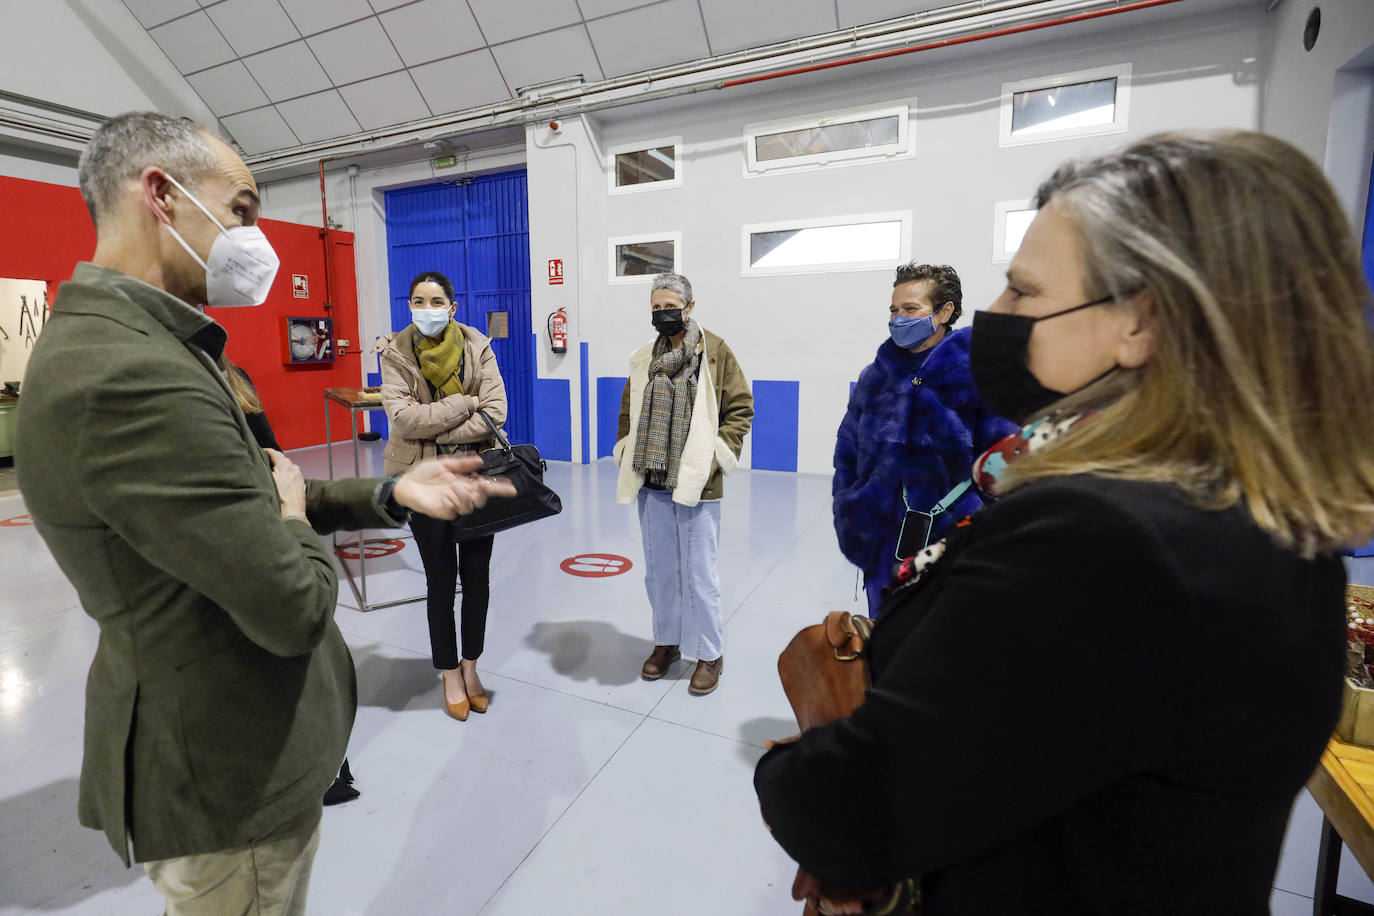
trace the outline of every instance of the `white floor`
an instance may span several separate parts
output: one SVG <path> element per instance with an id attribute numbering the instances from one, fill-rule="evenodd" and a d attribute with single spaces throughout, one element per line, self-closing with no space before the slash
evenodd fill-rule
<path id="1" fill-rule="evenodd" d="M 560 561 L 584 553 L 616 554 L 643 563 L 634 510 L 613 504 L 614 470 L 606 460 L 590 467 L 552 463 L 548 480 L 564 496 L 564 514 L 497 538 L 492 569 L 492 605 L 481 672 L 492 699 L 490 712 L 461 723 L 446 717 L 431 663 L 422 602 L 364 612 L 344 585 L 337 618 L 353 649 L 359 674 L 360 708 L 349 751 L 362 799 L 325 811 L 323 840 L 311 889 L 311 914 L 718 914 L 797 913 L 788 893 L 794 868 L 761 826 L 750 777 L 765 740 L 796 730 L 776 676 L 775 657 L 793 633 L 833 609 L 854 609 L 854 574 L 833 543 L 827 477 L 744 471 L 729 479 L 722 520 L 720 573 L 726 618 L 726 665 L 719 690 L 704 699 L 688 695 L 686 662 L 657 684 L 642 682 L 637 669 L 653 644 L 639 567 L 612 578 L 576 578 L 560 570 Z M 25 512 L 19 496 L 0 498 L 0 913 L 154 914 L 161 902 L 139 869 L 125 870 L 100 836 L 75 824 L 84 679 L 98 633 L 31 526 L 4 523 Z M 1310 914 L 1320 813 L 1304 792 L 1296 805 L 1272 900 L 1277 916 Z M 367 566 L 370 603 L 422 593 L 424 580 L 412 544 Z M 1374 888 L 1346 852 L 1341 892 L 1374 902 Z M 323 448 L 292 453 L 311 476 L 326 476 Z M 379 450 L 364 444 L 363 474 L 376 472 Z M 346 443 L 335 447 L 336 466 L 353 469 Z"/>

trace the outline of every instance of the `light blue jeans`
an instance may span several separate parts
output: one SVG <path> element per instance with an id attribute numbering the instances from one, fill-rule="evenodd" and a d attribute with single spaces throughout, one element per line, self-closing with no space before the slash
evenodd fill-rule
<path id="1" fill-rule="evenodd" d="M 720 501 L 702 502 L 692 508 L 673 503 L 671 491 L 642 488 L 637 496 L 645 562 L 645 584 L 653 614 L 654 638 L 656 645 L 679 645 L 684 656 L 712 662 L 723 654 L 723 627 L 717 566 L 720 519 Z"/>

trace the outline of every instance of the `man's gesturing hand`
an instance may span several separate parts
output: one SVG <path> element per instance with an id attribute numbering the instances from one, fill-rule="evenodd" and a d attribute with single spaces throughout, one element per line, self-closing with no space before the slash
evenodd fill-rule
<path id="1" fill-rule="evenodd" d="M 475 473 L 483 467 L 482 458 L 474 456 L 441 456 L 422 461 L 399 479 L 394 490 L 394 498 L 402 506 L 435 518 L 450 519 L 456 516 L 469 514 L 484 505 L 489 498 L 511 497 L 517 495 L 513 485 L 504 478 L 486 478 Z"/>

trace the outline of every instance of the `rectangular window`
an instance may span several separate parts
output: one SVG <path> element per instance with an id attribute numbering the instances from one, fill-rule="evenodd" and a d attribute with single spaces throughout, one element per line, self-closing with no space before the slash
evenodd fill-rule
<path id="1" fill-rule="evenodd" d="M 486 336 L 490 339 L 507 339 L 509 327 L 508 311 L 492 311 L 487 313 L 487 327 Z"/>
<path id="2" fill-rule="evenodd" d="M 609 278 L 611 283 L 632 283 L 647 280 L 662 272 L 681 272 L 681 232 L 671 232 L 637 236 L 612 238 L 609 244 L 610 261 Z"/>
<path id="3" fill-rule="evenodd" d="M 1004 84 L 1002 92 L 1000 146 L 1009 146 L 1125 132 L 1127 125 L 1131 65 L 1125 64 Z"/>
<path id="4" fill-rule="evenodd" d="M 1031 200 L 1010 200 L 995 203 L 993 258 L 993 263 L 1005 263 L 1010 261 L 1020 246 L 1023 236 L 1037 212 Z"/>
<path id="5" fill-rule="evenodd" d="M 911 156 L 910 104 L 904 103 L 885 107 L 827 114 L 806 119 L 751 125 L 745 128 L 746 175 L 820 167 L 835 164 L 850 164 Z"/>
<path id="6" fill-rule="evenodd" d="M 911 211 L 888 212 L 745 226 L 742 232 L 742 274 L 751 276 L 892 268 L 910 258 Z"/>
<path id="7" fill-rule="evenodd" d="M 678 136 L 615 146 L 607 152 L 610 194 L 619 194 L 678 187 L 682 185 L 681 154 L 682 137 Z"/>

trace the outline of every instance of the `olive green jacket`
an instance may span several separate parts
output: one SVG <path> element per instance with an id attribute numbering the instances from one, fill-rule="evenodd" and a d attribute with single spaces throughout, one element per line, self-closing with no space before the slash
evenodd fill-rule
<path id="1" fill-rule="evenodd" d="M 745 437 L 750 431 L 755 408 L 750 386 L 732 350 L 720 337 L 704 329 L 699 351 L 704 355 L 698 370 L 697 395 L 680 464 L 678 485 L 673 492 L 673 501 L 686 506 L 723 499 L 723 477 L 737 468 Z M 632 503 L 643 483 L 643 475 L 632 468 L 640 416 L 654 345 L 652 341 L 630 355 L 630 374 L 622 393 L 617 439 L 613 453 L 618 469 L 617 502 Z"/>
<path id="2" fill-rule="evenodd" d="M 101 631 L 86 690 L 84 753 L 78 807 L 81 823 L 103 831 L 124 861 L 144 861 L 211 852 L 247 843 L 320 802 L 345 752 L 356 708 L 355 674 L 348 649 L 333 619 L 338 590 L 335 567 L 316 530 L 398 525 L 377 504 L 378 480 L 309 482 L 309 523 L 282 519 L 272 473 L 217 365 L 227 337 L 218 324 L 163 291 L 111 270 L 83 263 L 61 288 L 50 319 L 30 358 L 18 420 L 16 467 L 27 512 Z"/>

